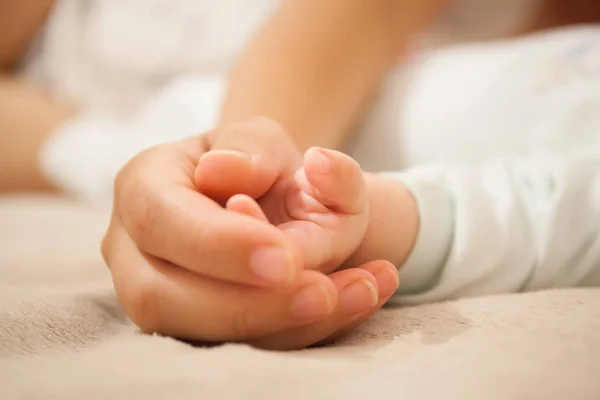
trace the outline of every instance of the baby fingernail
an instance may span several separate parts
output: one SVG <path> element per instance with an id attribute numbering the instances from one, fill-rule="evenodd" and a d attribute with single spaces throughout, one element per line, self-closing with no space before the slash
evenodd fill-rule
<path id="1" fill-rule="evenodd" d="M 290 283 L 293 279 L 292 261 L 290 256 L 284 249 L 276 247 L 267 247 L 263 248 L 260 248 L 251 254 L 249 264 L 251 271 L 264 281 L 277 284 L 282 283 Z"/>
<path id="2" fill-rule="evenodd" d="M 291 301 L 290 308 L 292 314 L 298 318 L 307 320 L 316 319 L 329 315 L 332 311 L 333 303 L 328 293 L 327 288 L 321 285 L 313 285 L 302 288 Z"/>
<path id="3" fill-rule="evenodd" d="M 332 169 L 332 163 L 330 159 L 324 152 L 317 150 L 313 150 L 312 160 L 315 164 L 319 172 L 325 174 L 330 173 Z"/>
<path id="4" fill-rule="evenodd" d="M 398 271 L 394 268 L 381 268 L 374 276 L 377 281 L 379 289 L 379 297 L 386 297 L 395 292 L 399 285 L 399 280 Z"/>
<path id="5" fill-rule="evenodd" d="M 377 289 L 373 283 L 365 279 L 360 279 L 345 287 L 340 293 L 338 309 L 342 313 L 346 315 L 352 315 L 369 310 L 377 304 L 379 298 Z"/>

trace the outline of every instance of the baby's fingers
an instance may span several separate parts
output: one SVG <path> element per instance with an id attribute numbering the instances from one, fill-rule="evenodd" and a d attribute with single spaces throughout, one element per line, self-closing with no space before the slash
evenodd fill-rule
<path id="1" fill-rule="evenodd" d="M 237 194 L 232 197 L 227 201 L 226 206 L 227 209 L 241 214 L 244 214 L 257 219 L 263 222 L 269 223 L 268 219 L 261 208 L 254 199 L 249 196 L 242 194 Z"/>
<path id="2" fill-rule="evenodd" d="M 332 211 L 348 214 L 358 214 L 365 210 L 367 202 L 367 188 L 363 173 L 358 163 L 350 157 L 340 152 L 321 148 L 311 148 L 304 155 L 304 168 L 298 171 L 296 175 L 296 181 L 302 190 Z"/>

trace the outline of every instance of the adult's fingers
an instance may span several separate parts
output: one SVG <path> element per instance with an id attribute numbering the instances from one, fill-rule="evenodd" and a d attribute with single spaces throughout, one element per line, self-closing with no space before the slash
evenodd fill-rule
<path id="1" fill-rule="evenodd" d="M 336 245 L 337 237 L 341 234 L 334 230 L 323 227 L 312 221 L 299 220 L 287 222 L 277 226 L 290 242 L 295 244 L 302 255 L 304 268 L 318 270 L 324 273 L 330 273 L 336 270 L 339 266 L 342 260 L 340 249 Z"/>
<path id="2" fill-rule="evenodd" d="M 380 297 L 376 305 L 369 311 L 358 318 L 349 321 L 346 325 L 329 336 L 319 341 L 318 344 L 326 344 L 331 343 L 340 338 L 348 334 L 371 318 L 376 312 L 380 310 L 395 293 L 399 285 L 398 271 L 394 265 L 386 261 L 387 266 L 385 268 L 377 270 L 380 266 L 371 262 L 362 267 L 374 274 L 380 287 Z"/>
<path id="3" fill-rule="evenodd" d="M 245 194 L 256 199 L 265 194 L 273 185 L 279 176 L 287 173 L 292 174 L 302 162 L 298 151 L 281 127 L 271 120 L 264 118 L 255 118 L 247 122 L 232 124 L 220 127 L 209 136 L 211 138 L 210 149 L 199 161 L 195 173 L 196 185 L 201 192 L 222 203 L 235 194 Z"/>
<path id="4" fill-rule="evenodd" d="M 276 350 L 287 350 L 304 348 L 317 343 L 324 343 L 329 342 L 347 333 L 366 321 L 388 301 L 398 287 L 398 275 L 394 266 L 386 261 L 374 261 L 355 269 L 340 271 L 330 275 L 340 293 L 338 306 L 334 314 L 320 321 L 307 325 L 294 328 L 255 340 L 251 343 L 258 347 Z M 371 283 L 375 282 L 378 288 L 377 297 L 374 301 L 364 294 L 359 293 L 361 289 L 353 285 L 348 285 L 347 282 L 352 280 L 357 272 L 361 272 L 365 276 L 369 276 Z"/>
<path id="5" fill-rule="evenodd" d="M 304 268 L 316 270 L 328 274 L 334 271 L 339 265 L 340 256 L 337 255 L 335 239 L 336 233 L 334 230 L 322 227 L 311 221 L 298 220 L 287 222 L 277 226 L 283 233 L 296 247 L 302 255 L 303 264 Z M 227 202 L 227 209 L 233 211 L 244 214 L 265 222 L 269 222 L 263 211 L 253 198 L 245 195 L 236 195 Z"/>
<path id="6" fill-rule="evenodd" d="M 132 320 L 145 332 L 162 334 L 185 339 L 214 342 L 227 341 L 244 341 L 321 319 L 332 313 L 337 304 L 337 293 L 335 285 L 328 277 L 315 271 L 303 271 L 295 283 L 279 289 L 262 289 L 233 284 L 200 276 L 141 252 L 122 227 L 115 223 L 104 242 L 104 255 L 110 267 L 116 292 L 121 303 Z"/>
<path id="7" fill-rule="evenodd" d="M 117 179 L 116 190 L 116 209 L 125 228 L 138 247 L 149 254 L 205 276 L 248 284 L 264 285 L 285 284 L 293 282 L 302 267 L 302 260 L 296 249 L 276 227 L 242 214 L 227 211 L 211 200 L 196 191 L 193 180 L 195 161 L 202 151 L 192 151 L 197 144 L 188 140 L 150 150 L 140 155 L 124 168 Z"/>
<path id="8" fill-rule="evenodd" d="M 270 223 L 267 217 L 263 211 L 254 199 L 246 195 L 240 195 L 242 194 L 231 197 L 227 202 L 226 207 L 228 210 L 244 214 L 266 223 Z"/>

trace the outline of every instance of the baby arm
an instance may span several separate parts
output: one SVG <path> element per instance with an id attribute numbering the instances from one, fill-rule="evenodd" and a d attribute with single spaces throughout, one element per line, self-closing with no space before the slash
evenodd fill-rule
<path id="1" fill-rule="evenodd" d="M 409 255 L 415 244 L 419 228 L 419 215 L 417 203 L 412 193 L 401 181 L 379 174 L 365 173 L 369 202 L 369 220 L 363 240 L 361 244 L 348 260 L 344 263 L 344 267 L 352 267 L 370 259 L 379 258 L 388 260 L 398 266 L 402 265 Z"/>
<path id="2" fill-rule="evenodd" d="M 388 259 L 400 268 L 400 287 L 396 301 L 407 304 L 447 300 L 463 297 L 580 286 L 594 286 L 600 284 L 600 168 L 600 156 L 596 150 L 568 154 L 544 153 L 516 160 L 496 159 L 477 167 L 431 166 L 396 174 L 369 176 L 371 218 L 364 241 L 347 263 L 349 267 L 366 259 Z"/>

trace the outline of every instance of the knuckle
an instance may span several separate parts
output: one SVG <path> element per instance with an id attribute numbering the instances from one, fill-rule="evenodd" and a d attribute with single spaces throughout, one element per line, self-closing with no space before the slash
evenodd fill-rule
<path id="1" fill-rule="evenodd" d="M 114 181 L 115 189 L 115 193 L 119 194 L 123 191 L 127 192 L 135 182 L 139 180 L 139 178 L 144 176 L 144 172 L 150 167 L 155 164 L 156 160 L 168 153 L 173 146 L 172 144 L 164 144 L 151 147 L 138 153 L 129 160 L 117 173 Z"/>
<path id="2" fill-rule="evenodd" d="M 118 206 L 120 216 L 129 234 L 139 247 L 146 250 L 148 246 L 151 243 L 156 222 L 161 212 L 163 203 L 161 193 L 153 184 L 153 180 L 144 173 L 129 172 L 123 171 L 124 177 L 121 177 L 122 183 L 116 183 L 120 186 Z"/>
<path id="3" fill-rule="evenodd" d="M 137 279 L 135 282 L 128 284 L 127 292 L 122 295 L 122 304 L 130 318 L 144 333 L 160 333 L 159 315 L 157 308 L 159 291 L 155 280 L 147 278 L 143 279 Z"/>
<path id="4" fill-rule="evenodd" d="M 121 196 L 123 192 L 126 192 L 132 181 L 134 181 L 138 170 L 141 170 L 146 159 L 156 151 L 155 148 L 151 148 L 137 154 L 126 163 L 118 172 L 114 180 L 114 193 L 117 198 Z"/>
<path id="5" fill-rule="evenodd" d="M 156 216 L 156 207 L 153 205 L 158 202 L 154 199 L 154 195 L 150 193 L 146 196 L 136 196 L 129 201 L 127 207 L 128 211 L 127 213 L 129 221 L 129 233 L 139 247 L 147 250 L 151 240 L 153 228 L 155 226 Z"/>

